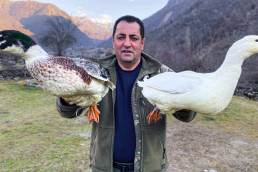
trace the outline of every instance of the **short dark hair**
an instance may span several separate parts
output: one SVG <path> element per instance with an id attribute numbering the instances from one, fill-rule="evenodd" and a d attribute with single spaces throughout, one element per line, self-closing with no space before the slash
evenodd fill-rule
<path id="1" fill-rule="evenodd" d="M 143 40 L 144 36 L 144 25 L 142 21 L 138 18 L 134 16 L 128 15 L 125 16 L 123 16 L 116 20 L 116 21 L 113 28 L 113 38 L 114 38 L 117 26 L 119 22 L 124 21 L 128 22 L 129 23 L 137 22 L 140 26 L 140 34 Z"/>

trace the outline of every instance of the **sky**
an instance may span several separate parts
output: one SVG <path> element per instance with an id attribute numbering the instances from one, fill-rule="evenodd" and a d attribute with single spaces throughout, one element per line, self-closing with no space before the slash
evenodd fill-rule
<path id="1" fill-rule="evenodd" d="M 106 20 L 107 21 L 114 21 L 120 17 L 124 15 L 133 15 L 141 19 L 145 19 L 161 9 L 167 4 L 168 0 L 32 0 L 45 3 L 51 3 L 55 5 L 59 8 L 64 11 L 69 15 L 74 16 L 85 16 L 89 18 Z M 20 0 L 11 0 L 14 1 L 22 1 Z M 27 0 L 22 0 L 25 1 Z"/>

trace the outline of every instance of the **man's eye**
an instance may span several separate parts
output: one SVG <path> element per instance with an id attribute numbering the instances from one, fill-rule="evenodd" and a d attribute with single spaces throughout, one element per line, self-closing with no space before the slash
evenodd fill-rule
<path id="1" fill-rule="evenodd" d="M 120 40 L 124 39 L 124 37 L 117 37 L 118 40 Z"/>
<path id="2" fill-rule="evenodd" d="M 139 39 L 137 37 L 133 37 L 132 36 L 131 40 L 135 41 Z"/>

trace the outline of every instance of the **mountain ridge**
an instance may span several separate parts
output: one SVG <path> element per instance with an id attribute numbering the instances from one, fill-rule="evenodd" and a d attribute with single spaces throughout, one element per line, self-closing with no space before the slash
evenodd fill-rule
<path id="1" fill-rule="evenodd" d="M 112 23 L 100 24 L 86 17 L 82 17 L 70 16 L 65 12 L 61 10 L 53 4 L 48 3 L 44 3 L 33 1 L 18 1 L 16 2 L 8 0 L 0 0 L 0 30 L 18 30 L 31 36 L 41 33 L 41 29 L 38 25 L 44 26 L 44 21 L 45 23 L 46 18 L 49 18 L 53 16 L 61 16 L 72 21 L 72 22 L 77 23 L 79 17 L 81 21 L 78 28 L 82 33 L 86 34 L 89 39 L 85 42 L 92 42 L 89 44 L 94 45 L 96 41 L 98 42 L 111 36 Z M 37 25 L 33 23 L 36 21 L 30 21 L 27 19 L 33 19 L 35 18 L 41 19 L 43 21 L 37 21 Z M 29 27 L 23 24 L 24 20 Z M 33 29 L 34 25 L 37 29 Z M 39 16 L 46 16 L 44 17 L 37 17 Z M 31 28 L 34 32 L 30 30 Z M 90 41 L 88 40 L 93 39 Z M 37 32 L 34 31 L 37 30 Z"/>

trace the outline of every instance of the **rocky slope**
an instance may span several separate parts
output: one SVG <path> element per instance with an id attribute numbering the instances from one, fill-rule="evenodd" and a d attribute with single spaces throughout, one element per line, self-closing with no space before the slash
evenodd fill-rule
<path id="1" fill-rule="evenodd" d="M 258 13 L 258 1 L 252 0 L 237 0 L 233 1 L 229 0 L 219 0 L 215 1 L 211 0 L 170 0 L 164 8 L 144 21 L 146 28 L 146 42 L 145 51 L 158 59 L 176 71 L 188 70 L 192 70 L 200 72 L 208 72 L 216 70 L 220 66 L 223 61 L 228 48 L 232 45 L 232 43 L 246 35 L 253 34 L 258 34 L 258 23 L 257 19 Z M 238 86 L 247 87 L 258 89 L 258 59 L 256 54 L 256 57 L 251 57 L 245 61 L 243 68 L 243 72 Z"/>
<path id="2" fill-rule="evenodd" d="M 72 19 L 77 25 L 78 23 L 78 28 L 89 37 L 93 39 L 102 40 L 108 39 L 112 34 L 113 24 L 115 23 L 109 22 L 104 23 L 98 22 L 96 22 L 86 17 L 81 17 L 73 16 Z"/>

